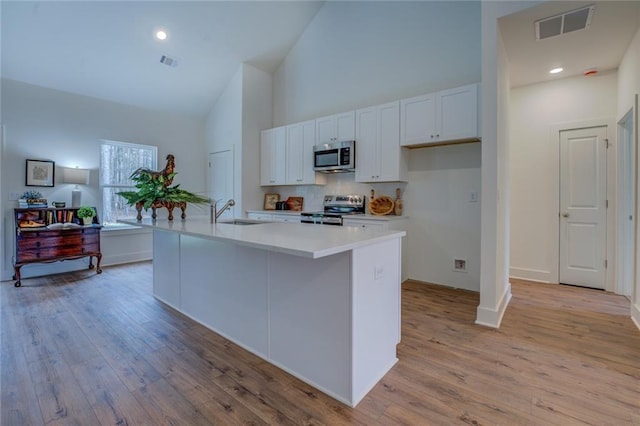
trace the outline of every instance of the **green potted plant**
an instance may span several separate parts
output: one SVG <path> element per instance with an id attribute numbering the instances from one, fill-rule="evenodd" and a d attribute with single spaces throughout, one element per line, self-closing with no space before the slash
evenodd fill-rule
<path id="1" fill-rule="evenodd" d="M 96 215 L 95 211 L 92 207 L 86 206 L 82 206 L 78 209 L 77 214 L 77 216 L 82 219 L 84 225 L 91 225 L 93 221 L 93 217 Z"/>
<path id="2" fill-rule="evenodd" d="M 179 188 L 179 185 L 170 186 L 176 173 L 174 170 L 174 156 L 169 154 L 167 167 L 162 171 L 157 172 L 146 169 L 137 169 L 129 178 L 135 182 L 136 191 L 124 191 L 116 193 L 123 197 L 129 205 L 135 206 L 138 213 L 137 218 L 138 221 L 142 220 L 142 208 L 146 211 L 150 208 L 152 209 L 152 220 L 156 219 L 156 209 L 164 207 L 169 211 L 168 220 L 173 220 L 173 209 L 177 207 L 182 210 L 182 219 L 186 218 L 186 209 L 187 203 L 200 204 L 208 204 L 210 199 Z"/>

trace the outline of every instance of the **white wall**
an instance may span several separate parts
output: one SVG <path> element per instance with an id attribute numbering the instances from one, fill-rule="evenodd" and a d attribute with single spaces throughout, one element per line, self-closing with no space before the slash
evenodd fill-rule
<path id="1" fill-rule="evenodd" d="M 240 67 L 216 102 L 206 121 L 205 154 L 207 162 L 209 154 L 232 149 L 234 153 L 234 198 L 239 203 L 231 209 L 236 218 L 241 210 L 239 184 L 241 180 L 238 176 L 242 174 L 241 163 L 242 129 L 242 67 Z M 211 197 L 211 188 L 207 187 L 208 196 Z M 209 186 L 209 178 L 207 178 L 207 186 Z"/>
<path id="2" fill-rule="evenodd" d="M 640 93 L 640 29 L 639 29 L 629 46 L 619 66 L 618 73 L 618 86 L 617 90 L 618 96 L 616 119 L 620 119 L 632 108 L 635 94 Z"/>
<path id="3" fill-rule="evenodd" d="M 477 309 L 476 323 L 493 327 L 499 326 L 511 296 L 508 278 L 509 224 L 508 137 L 509 119 L 508 115 L 509 103 L 509 93 L 508 62 L 497 19 L 541 3 L 536 1 L 526 2 L 509 2 L 483 1 L 481 9 L 482 35 L 481 39 L 482 59 L 482 78 L 483 94 L 481 102 L 482 116 L 481 122 L 483 139 L 481 156 L 482 160 L 481 180 L 482 186 L 481 221 L 482 225 L 481 248 L 480 304 Z"/>
<path id="4" fill-rule="evenodd" d="M 274 75 L 274 126 L 307 120 L 330 114 L 378 104 L 406 97 L 480 81 L 480 2 L 377 2 L 328 2 L 322 7 Z"/>
<path id="5" fill-rule="evenodd" d="M 283 125 L 443 89 L 480 81 L 480 2 L 326 2 L 274 75 L 274 125 Z M 454 147 L 435 147 L 410 151 L 410 183 L 356 184 L 352 174 L 330 177 L 325 187 L 276 188 L 282 197 L 300 195 L 305 197 L 305 210 L 321 209 L 323 194 L 350 193 L 368 195 L 372 187 L 379 194 L 394 195 L 398 186 L 404 191 L 405 213 L 410 217 L 409 242 L 409 277 L 418 280 L 478 290 L 480 269 L 480 215 L 478 206 L 466 202 L 471 190 L 479 191 L 480 144 L 467 144 Z M 468 273 L 453 272 L 453 256 L 466 256 Z"/>
<path id="6" fill-rule="evenodd" d="M 206 126 L 205 157 L 211 153 L 230 149 L 234 149 L 234 198 L 236 204 L 232 209 L 233 217 L 242 217 L 245 210 L 262 208 L 264 191 L 259 187 L 259 131 L 272 126 L 272 75 L 247 64 L 241 64 L 207 117 Z"/>
<path id="7" fill-rule="evenodd" d="M 265 191 L 260 186 L 260 131 L 266 128 L 272 127 L 273 82 L 272 75 L 249 65 L 243 64 L 243 98 L 242 147 L 242 167 L 241 186 L 242 190 L 241 199 L 241 212 L 252 209 L 258 209 L 263 207 L 264 195 Z"/>
<path id="8" fill-rule="evenodd" d="M 510 163 L 511 183 L 511 262 L 510 275 L 514 277 L 549 282 L 557 282 L 559 229 L 558 216 L 559 207 L 558 188 L 559 142 L 553 130 L 557 124 L 582 122 L 594 119 L 607 119 L 616 115 L 617 73 L 611 72 L 600 76 L 567 78 L 511 89 L 511 132 L 510 139 L 511 159 Z M 616 129 L 608 129 L 612 135 Z"/>
<path id="9" fill-rule="evenodd" d="M 640 93 L 640 30 L 639 30 L 628 48 L 619 67 L 618 74 L 618 96 L 617 113 L 616 118 L 621 119 L 634 105 L 635 96 Z M 640 249 L 636 248 L 636 269 L 635 286 L 632 294 L 631 315 L 636 325 L 640 329 Z M 636 104 L 636 115 L 634 119 L 636 147 L 638 145 L 638 127 L 640 124 L 638 121 L 639 115 Z M 640 240 L 640 227 L 636 227 L 636 246 L 637 248 Z M 637 197 L 636 218 L 640 209 L 640 197 Z M 636 164 L 640 164 L 640 149 L 635 149 L 638 155 Z M 640 182 L 636 182 L 636 187 L 640 189 Z"/>
<path id="10" fill-rule="evenodd" d="M 193 192 L 204 192 L 204 162 L 202 158 L 202 147 L 204 143 L 204 124 L 200 120 L 157 112 L 3 79 L 2 84 L 2 122 L 6 130 L 5 148 L 1 171 L 3 176 L 0 194 L 4 202 L 3 218 L 6 229 L 13 229 L 13 208 L 17 206 L 15 202 L 7 202 L 10 192 L 23 192 L 31 187 L 24 187 L 25 159 L 43 159 L 56 161 L 56 182 L 53 188 L 36 188 L 49 200 L 66 201 L 70 206 L 72 185 L 61 183 L 60 167 L 78 167 L 91 169 L 91 184 L 82 189 L 83 204 L 96 205 L 101 210 L 101 194 L 99 189 L 98 172 L 100 156 L 99 148 L 101 139 L 138 143 L 159 146 L 159 168 L 164 167 L 164 159 L 169 152 L 175 154 L 177 175 L 174 182 Z M 82 261 L 23 267 L 25 278 L 35 274 L 74 269 L 83 267 Z M 13 251 L 13 232 L 5 232 L 5 254 L 2 267 L 2 279 L 9 279 L 13 273 L 11 265 L 11 255 Z M 109 253 L 109 244 L 105 242 L 105 260 L 112 259 L 115 263 L 122 252 Z M 138 247 L 135 235 L 130 244 L 116 244 L 113 250 L 119 250 L 123 247 Z M 199 214 L 197 208 L 190 206 L 186 214 Z"/>

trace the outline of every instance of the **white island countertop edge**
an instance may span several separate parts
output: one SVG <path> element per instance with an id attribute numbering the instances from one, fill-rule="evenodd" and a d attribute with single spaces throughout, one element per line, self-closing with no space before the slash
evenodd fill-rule
<path id="1" fill-rule="evenodd" d="M 352 227 L 329 226 L 325 225 L 271 222 L 247 225 L 240 225 L 225 223 L 211 224 L 208 216 L 196 216 L 171 221 L 160 219 L 153 221 L 149 218 L 145 218 L 141 221 L 132 220 L 119 220 L 123 223 L 149 228 L 160 231 L 174 232 L 190 236 L 215 240 L 231 242 L 237 244 L 261 249 L 309 258 L 319 258 L 348 251 L 374 243 L 402 237 L 406 235 L 406 231 L 382 231 Z"/>

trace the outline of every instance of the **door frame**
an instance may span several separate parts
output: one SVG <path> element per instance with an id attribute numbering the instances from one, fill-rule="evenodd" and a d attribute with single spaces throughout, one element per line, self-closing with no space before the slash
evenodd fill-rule
<path id="1" fill-rule="evenodd" d="M 606 249 L 608 265 L 605 276 L 605 291 L 614 291 L 616 280 L 615 272 L 617 264 L 615 254 L 617 206 L 616 190 L 617 186 L 617 144 L 616 131 L 617 127 L 615 118 L 607 117 L 580 121 L 556 123 L 550 126 L 549 136 L 555 149 L 550 150 L 554 172 L 553 180 L 555 184 L 553 190 L 554 205 L 552 214 L 555 218 L 554 236 L 549 243 L 549 252 L 557 265 L 550 273 L 551 283 L 559 284 L 560 256 L 560 137 L 560 132 L 585 128 L 606 126 L 609 145 L 607 152 L 607 196 L 608 204 L 606 224 Z"/>
<path id="2" fill-rule="evenodd" d="M 626 205 L 626 196 L 624 192 L 630 190 L 633 194 L 637 194 L 637 181 L 638 171 L 637 156 L 638 147 L 634 135 L 637 124 L 634 119 L 634 110 L 632 107 L 617 123 L 617 131 L 619 144 L 617 153 L 619 169 L 618 174 L 618 200 L 619 204 L 618 214 L 616 247 L 618 255 L 616 281 L 616 293 L 632 298 L 636 273 L 636 256 L 637 244 L 636 237 L 638 196 L 634 195 L 631 206 Z M 630 206 L 633 217 L 633 230 L 630 247 L 625 247 L 625 242 L 627 215 Z M 631 262 L 631 281 L 627 287 L 623 281 L 624 276 L 625 259 Z M 623 163 L 628 156 L 632 161 L 631 170 L 627 171 Z M 632 127 L 631 132 L 626 131 L 625 124 L 630 120 Z M 625 144 L 630 141 L 630 147 Z"/>

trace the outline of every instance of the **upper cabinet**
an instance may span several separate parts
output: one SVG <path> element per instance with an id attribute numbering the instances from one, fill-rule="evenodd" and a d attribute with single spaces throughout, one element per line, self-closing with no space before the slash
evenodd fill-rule
<path id="1" fill-rule="evenodd" d="M 320 144 L 341 141 L 355 140 L 355 114 L 354 110 L 349 112 L 343 113 L 316 119 L 316 144 Z"/>
<path id="2" fill-rule="evenodd" d="M 286 182 L 286 171 L 285 164 L 286 158 L 285 154 L 286 148 L 286 129 L 285 126 L 261 131 L 260 158 L 260 178 L 261 185 L 284 185 Z"/>
<path id="3" fill-rule="evenodd" d="M 316 124 L 315 120 L 310 120 L 302 123 L 298 123 L 286 126 L 286 184 L 290 185 L 311 184 L 324 184 L 326 180 L 325 176 L 314 172 L 313 155 L 313 149 L 316 139 Z"/>
<path id="4" fill-rule="evenodd" d="M 475 140 L 479 138 L 478 121 L 478 83 L 407 99 L 400 101 L 400 145 L 405 146 L 426 146 L 432 144 L 439 144 L 450 142 Z"/>
<path id="5" fill-rule="evenodd" d="M 261 131 L 260 173 L 261 177 L 260 184 L 264 186 L 285 185 L 321 184 L 326 183 L 326 177 L 314 172 L 313 157 L 313 148 L 315 144 L 315 137 L 316 133 L 315 120 L 304 122 Z"/>
<path id="6" fill-rule="evenodd" d="M 355 181 L 360 182 L 384 182 L 407 181 L 407 154 L 405 149 L 401 148 L 399 143 L 400 131 L 400 105 L 399 101 L 368 108 L 360 109 L 355 112 L 356 120 L 356 166 Z"/>

